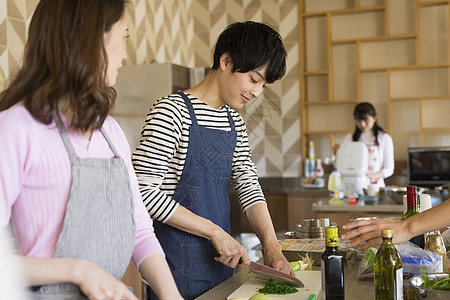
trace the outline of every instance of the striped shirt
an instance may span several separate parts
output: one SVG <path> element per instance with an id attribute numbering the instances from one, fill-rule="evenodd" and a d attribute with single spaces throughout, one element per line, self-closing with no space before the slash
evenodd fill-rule
<path id="1" fill-rule="evenodd" d="M 168 221 L 175 211 L 179 204 L 173 197 L 182 174 L 189 143 L 189 128 L 192 124 L 188 110 L 181 96 L 174 94 L 157 100 L 148 113 L 141 135 L 141 140 L 132 157 L 133 164 L 137 175 L 141 193 L 145 205 L 151 217 L 164 223 Z M 251 151 L 248 141 L 248 136 L 244 121 L 237 111 L 227 106 L 234 121 L 237 134 L 237 142 L 233 157 L 233 163 L 230 181 L 236 191 L 242 211 L 244 211 L 256 203 L 266 202 L 258 180 L 256 168 L 251 159 Z M 191 101 L 199 125 L 218 130 L 231 131 L 231 128 L 226 108 L 218 109 L 213 108 L 192 95 L 186 94 Z"/>

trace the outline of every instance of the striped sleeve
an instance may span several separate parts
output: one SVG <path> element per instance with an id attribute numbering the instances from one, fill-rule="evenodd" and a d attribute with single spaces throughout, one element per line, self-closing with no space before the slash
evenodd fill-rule
<path id="1" fill-rule="evenodd" d="M 162 98 L 155 104 L 146 118 L 145 125 L 141 133 L 141 137 L 139 145 L 134 152 L 132 160 L 138 180 L 140 189 L 144 204 L 151 217 L 159 221 L 166 222 L 174 212 L 178 204 L 168 194 L 164 193 L 163 184 L 170 187 L 170 184 L 163 182 L 169 172 L 170 162 L 173 158 L 180 141 L 181 126 L 182 120 L 181 112 L 175 102 Z M 173 185 L 173 190 L 177 187 Z"/>
<path id="2" fill-rule="evenodd" d="M 241 116 L 236 111 L 232 110 L 238 136 L 237 143 L 234 155 L 231 178 L 231 182 L 236 192 L 242 211 L 244 211 L 256 203 L 265 202 L 265 198 L 258 180 L 257 169 L 251 158 L 251 149 L 249 145 L 248 136 L 245 124 Z"/>

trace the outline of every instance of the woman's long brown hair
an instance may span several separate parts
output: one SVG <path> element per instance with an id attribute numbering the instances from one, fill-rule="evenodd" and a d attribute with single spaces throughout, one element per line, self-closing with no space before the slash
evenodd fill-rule
<path id="1" fill-rule="evenodd" d="M 34 118 L 45 124 L 50 124 L 52 120 L 52 114 L 54 110 L 59 111 L 59 102 L 67 100 L 69 109 L 72 115 L 71 126 L 82 131 L 86 131 L 90 129 L 100 128 L 111 109 L 116 99 L 116 93 L 113 88 L 106 86 L 105 81 L 107 65 L 107 56 L 103 40 L 104 33 L 110 31 L 112 25 L 121 19 L 125 12 L 125 7 L 127 0 L 40 0 L 30 23 L 28 39 L 24 51 L 23 65 L 12 78 L 10 85 L 0 96 L 0 111 L 6 110 L 15 104 L 23 100 L 25 106 Z"/>

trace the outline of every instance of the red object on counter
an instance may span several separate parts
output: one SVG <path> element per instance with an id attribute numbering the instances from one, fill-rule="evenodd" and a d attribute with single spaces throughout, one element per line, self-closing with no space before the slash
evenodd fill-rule
<path id="1" fill-rule="evenodd" d="M 357 201 L 357 198 L 355 197 L 348 197 L 348 201 L 349 205 L 356 205 Z"/>

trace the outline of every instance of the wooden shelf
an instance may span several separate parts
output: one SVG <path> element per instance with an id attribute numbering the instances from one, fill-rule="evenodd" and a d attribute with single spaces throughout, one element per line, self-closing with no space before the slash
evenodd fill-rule
<path id="1" fill-rule="evenodd" d="M 428 96 L 410 97 L 392 97 L 390 100 L 394 102 L 408 101 L 431 100 L 446 99 L 450 99 L 450 95 L 432 95 Z"/>
<path id="2" fill-rule="evenodd" d="M 418 36 L 415 34 L 405 34 L 401 35 L 381 36 L 366 38 L 351 39 L 345 40 L 333 40 L 330 45 L 350 44 L 358 42 L 365 43 L 375 42 L 386 41 L 401 40 L 414 39 Z"/>
<path id="3" fill-rule="evenodd" d="M 364 101 L 369 101 L 375 105 L 383 127 L 395 139 L 396 161 L 405 160 L 410 141 L 416 139 L 421 146 L 425 146 L 424 132 L 441 131 L 450 131 L 449 127 L 422 127 L 423 121 L 442 104 L 438 100 L 450 99 L 449 91 L 447 86 L 450 78 L 450 7 L 441 8 L 440 6 L 450 6 L 449 0 L 422 1 L 405 1 L 406 7 L 389 4 L 396 0 L 384 0 L 384 4 L 371 7 L 359 7 L 360 1 L 355 1 L 355 7 L 343 9 L 325 9 L 315 12 L 303 12 L 306 0 L 299 0 L 299 14 L 300 64 L 304 68 L 307 62 L 314 62 L 315 71 L 300 70 L 301 138 L 303 160 L 307 156 L 309 140 L 316 140 L 321 147 L 329 143 L 329 154 L 336 138 L 353 130 L 334 130 L 334 128 L 350 128 L 354 104 Z M 407 134 L 411 125 L 418 128 L 411 136 Z M 347 33 L 347 26 L 353 26 L 357 32 Z M 320 149 L 316 149 L 316 157 L 321 157 Z M 408 119 L 409 114 L 415 115 L 417 119 Z M 314 46 L 309 44 L 307 52 L 306 41 L 311 41 Z M 369 26 L 359 26 L 354 22 L 359 22 Z M 410 94 L 414 97 L 396 97 Z M 323 117 L 325 124 L 316 118 Z M 397 40 L 402 47 L 395 47 Z M 321 17 L 313 22 L 309 19 Z M 342 16 L 337 22 L 335 16 Z M 434 6 L 439 6 L 434 9 L 426 9 Z M 343 26 L 338 29 L 331 26 Z M 328 122 L 336 116 L 336 120 Z M 332 100 L 337 98 L 346 100 Z"/>
<path id="4" fill-rule="evenodd" d="M 390 70 L 391 71 L 413 70 L 418 69 L 429 69 L 446 68 L 450 67 L 450 64 L 445 63 L 447 64 L 439 64 L 417 65 L 397 66 L 388 67 L 368 68 L 363 68 L 358 71 L 365 73 L 374 72 L 381 72 Z"/>
<path id="5" fill-rule="evenodd" d="M 440 0 L 436 1 L 431 1 L 423 2 L 419 2 L 419 6 L 422 7 L 435 6 L 440 5 L 444 5 L 449 3 L 449 1 L 447 0 Z"/>
<path id="6" fill-rule="evenodd" d="M 310 106 L 330 105 L 337 105 L 350 104 L 354 104 L 358 103 L 358 100 L 354 99 L 356 100 L 334 100 L 330 101 L 328 100 L 313 102 L 306 102 L 303 104 Z"/>
<path id="7" fill-rule="evenodd" d="M 353 129 L 349 129 L 351 130 L 335 130 L 327 131 L 305 131 L 305 134 L 308 135 L 315 135 L 332 134 L 344 134 L 351 133 Z"/>
<path id="8" fill-rule="evenodd" d="M 421 129 L 424 131 L 450 131 L 450 127 L 422 127 Z"/>
<path id="9" fill-rule="evenodd" d="M 387 68 L 387 69 L 395 71 L 400 70 L 405 70 L 424 69 L 431 69 L 442 68 L 446 68 L 450 66 L 450 64 L 446 63 L 444 64 L 426 64 L 416 65 L 400 66 L 396 66 Z"/>
<path id="10" fill-rule="evenodd" d="M 303 72 L 303 75 L 306 76 L 313 76 L 328 75 L 328 71 L 326 70 L 322 71 L 311 71 Z"/>
<path id="11" fill-rule="evenodd" d="M 371 7 L 367 7 L 351 8 L 339 10 L 324 11 L 316 12 L 302 12 L 301 17 L 305 18 L 318 17 L 330 15 L 337 15 L 354 14 L 372 12 L 380 11 L 384 11 L 385 10 L 385 6 L 375 6 Z"/>

